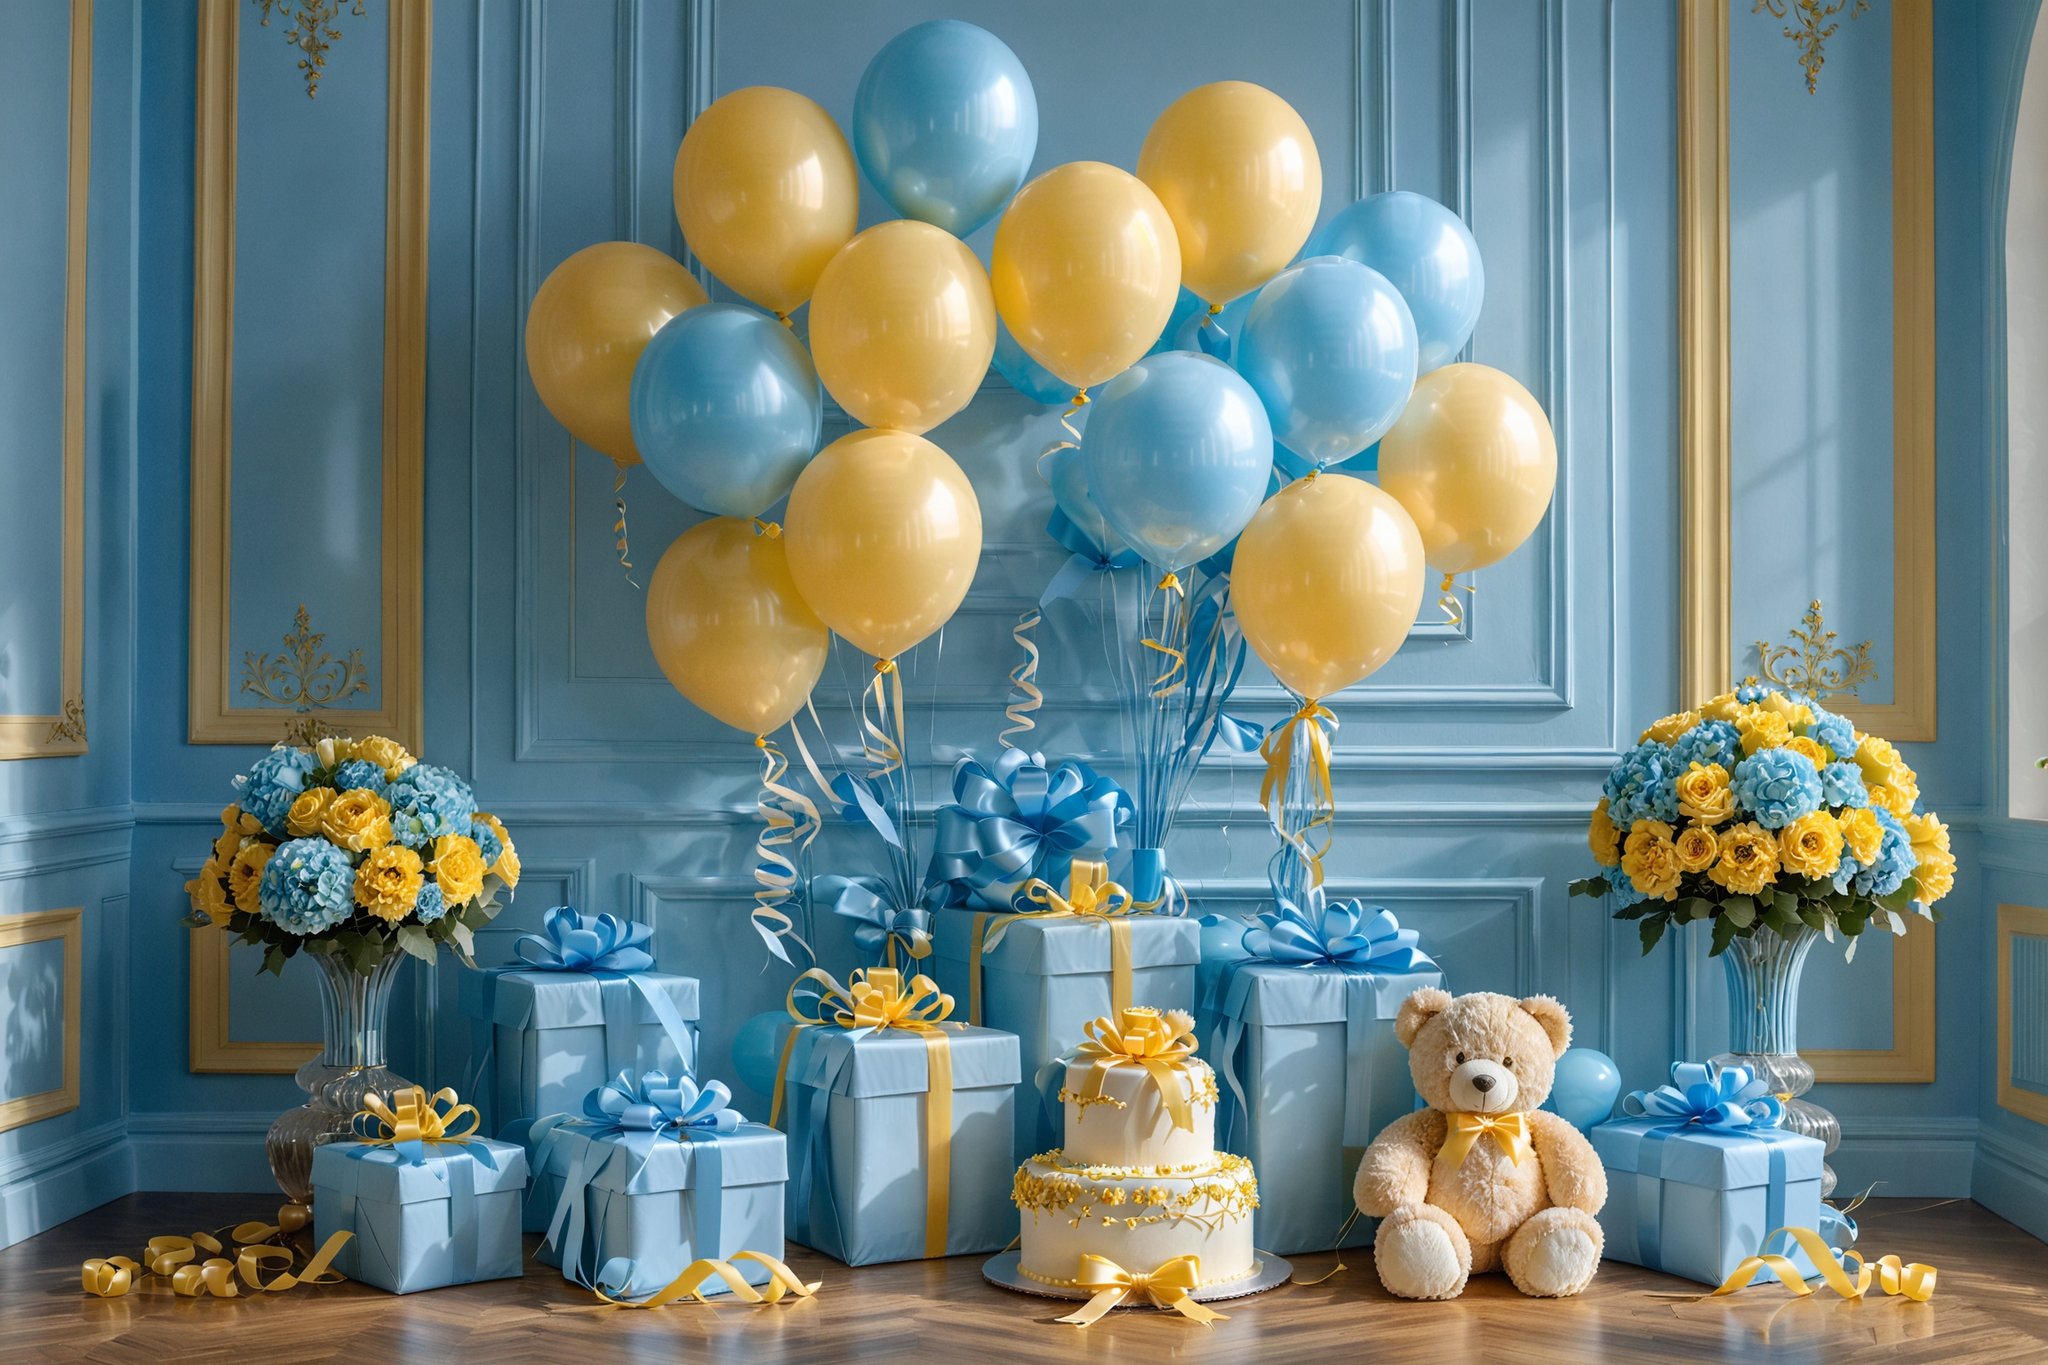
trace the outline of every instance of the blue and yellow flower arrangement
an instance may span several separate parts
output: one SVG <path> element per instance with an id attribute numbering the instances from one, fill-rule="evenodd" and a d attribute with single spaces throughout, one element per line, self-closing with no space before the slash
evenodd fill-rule
<path id="1" fill-rule="evenodd" d="M 1953 887 L 1956 865 L 1947 828 L 1936 814 L 1922 809 L 1918 777 L 1893 745 L 1797 693 L 1752 681 L 1699 707 L 1662 718 L 1610 770 L 1587 830 L 1593 860 L 1609 871 L 1571 883 L 1572 894 L 1616 897 L 1616 918 L 1639 921 L 1643 949 L 1650 952 L 1672 923 L 1711 920 L 1713 955 L 1736 939 L 1768 929 L 1790 939 L 1807 929 L 1847 939 L 1851 956 L 1858 936 L 1871 924 L 1903 934 L 1907 910 L 1938 921 L 1936 905 Z"/>
<path id="2" fill-rule="evenodd" d="M 403 951 L 431 962 L 442 944 L 471 966 L 472 933 L 497 915 L 499 891 L 517 888 L 520 860 L 511 838 L 495 816 L 479 810 L 469 783 L 448 769 L 420 763 L 395 740 L 374 735 L 365 739 L 323 738 L 310 747 L 276 746 L 236 780 L 237 800 L 222 811 L 223 829 L 198 875 L 184 885 L 192 906 L 187 923 L 222 927 L 248 943 L 265 945 L 264 969 L 276 972 L 299 950 L 338 954 L 365 975 L 391 953 Z"/>

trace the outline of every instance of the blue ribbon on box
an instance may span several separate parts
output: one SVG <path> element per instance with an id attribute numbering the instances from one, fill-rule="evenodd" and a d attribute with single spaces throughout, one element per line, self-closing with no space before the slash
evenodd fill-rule
<path id="1" fill-rule="evenodd" d="M 1074 859 L 1104 860 L 1117 845 L 1118 831 L 1132 817 L 1132 801 L 1120 786 L 1079 761 L 1068 758 L 1048 767 L 1041 755 L 1008 748 L 990 768 L 970 756 L 960 758 L 952 776 L 954 802 L 935 812 L 934 850 L 927 875 L 928 885 L 944 888 L 948 899 L 979 909 L 1010 909 L 1027 884 L 1036 878 L 1063 885 Z"/>
<path id="2" fill-rule="evenodd" d="M 463 1148 L 460 1154 L 434 1152 L 432 1161 L 421 1144 L 379 1144 L 367 1142 L 341 1142 L 333 1146 L 350 1161 L 403 1165 L 420 1168 L 446 1189 L 449 1202 L 449 1246 L 453 1264 L 451 1283 L 469 1283 L 475 1279 L 478 1261 L 478 1220 L 475 1207 L 477 1163 L 494 1172 L 500 1169 L 489 1144 L 480 1139 L 450 1138 L 437 1141 Z M 373 1220 L 360 1215 L 358 1186 L 324 1188 L 321 1197 L 333 1203 L 336 1225 L 350 1228 L 367 1247 L 374 1247 L 385 1265 L 397 1268 L 401 1263 L 394 1248 L 383 1247 Z"/>
<path id="3" fill-rule="evenodd" d="M 507 971 L 574 972 L 598 981 L 606 1045 L 606 1071 L 613 1073 L 629 1071 L 635 1066 L 637 1047 L 633 1002 L 635 994 L 646 1003 L 688 1071 L 696 1066 L 689 1028 L 666 994 L 636 974 L 653 968 L 656 962 L 646 946 L 652 939 L 653 927 L 607 914 L 588 916 L 565 905 L 544 912 L 542 933 L 521 934 L 513 946 L 522 967 L 491 969 L 481 974 L 482 1010 L 487 1017 L 493 1013 L 497 981 Z"/>
<path id="4" fill-rule="evenodd" d="M 932 916 L 929 910 L 921 906 L 899 907 L 893 904 L 894 897 L 885 883 L 875 876 L 846 877 L 826 874 L 812 881 L 812 895 L 818 900 L 829 903 L 833 914 L 854 921 L 854 941 L 859 950 L 887 966 L 896 967 L 898 950 L 914 960 L 926 957 L 931 951 Z"/>

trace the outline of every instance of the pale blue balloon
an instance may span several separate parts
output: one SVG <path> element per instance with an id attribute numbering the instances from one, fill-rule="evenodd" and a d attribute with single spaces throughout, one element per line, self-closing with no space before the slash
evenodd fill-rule
<path id="1" fill-rule="evenodd" d="M 1130 548 L 1107 522 L 1088 488 L 1084 462 L 1078 449 L 1056 450 L 1044 460 L 1043 469 L 1057 505 L 1070 522 L 1109 560 Z"/>
<path id="2" fill-rule="evenodd" d="M 918 23 L 889 41 L 868 64 L 856 93 L 852 126 L 854 148 L 867 178 L 898 212 L 964 237 L 994 217 L 1025 180 L 1036 150 L 1038 111 L 1030 76 L 1012 50 L 987 30 L 954 19 Z"/>
<path id="3" fill-rule="evenodd" d="M 1379 272 L 1343 257 L 1320 256 L 1283 270 L 1261 289 L 1236 341 L 1234 364 L 1263 402 L 1278 442 L 1313 463 L 1326 464 L 1358 455 L 1391 428 L 1407 403 L 1418 371 L 1415 324 L 1399 291 Z"/>
<path id="4" fill-rule="evenodd" d="M 1418 338 L 1418 370 L 1423 374 L 1455 360 L 1469 340 L 1481 310 L 1484 292 L 1484 271 L 1476 242 L 1464 222 L 1446 207 L 1422 195 L 1404 190 L 1370 196 L 1344 209 L 1310 239 L 1309 255 L 1340 255 L 1373 268 L 1394 284 L 1409 305 Z"/>
<path id="5" fill-rule="evenodd" d="M 1264 498 L 1273 463 L 1272 429 L 1258 397 L 1237 373 L 1213 357 L 1176 350 L 1144 359 L 1107 383 L 1091 408 L 1083 451 L 1088 487 L 1109 525 L 1145 559 L 1162 570 L 1177 572 L 1217 552 L 1239 534 Z"/>
<path id="6" fill-rule="evenodd" d="M 1574 1047 L 1568 1049 L 1557 1061 L 1550 1095 L 1543 1107 L 1556 1113 L 1583 1131 L 1608 1120 L 1621 1090 L 1621 1076 L 1613 1061 L 1603 1053 L 1593 1049 Z"/>
<path id="7" fill-rule="evenodd" d="M 735 1036 L 733 1046 L 733 1073 L 740 1082 L 756 1092 L 771 1099 L 784 1041 L 793 1021 L 785 1010 L 776 1010 L 753 1015 L 743 1023 Z"/>
<path id="8" fill-rule="evenodd" d="M 997 337 L 992 362 L 994 368 L 1017 392 L 1041 405 L 1069 403 L 1076 391 L 1073 385 L 1067 384 L 1031 358 L 999 319 L 997 325 Z"/>
<path id="9" fill-rule="evenodd" d="M 756 518 L 787 494 L 818 448 L 824 395 L 809 355 L 790 330 L 765 314 L 735 304 L 706 304 L 676 315 L 655 334 L 636 363 L 629 399 L 633 438 L 649 471 L 669 491 L 690 506 L 714 515 Z"/>

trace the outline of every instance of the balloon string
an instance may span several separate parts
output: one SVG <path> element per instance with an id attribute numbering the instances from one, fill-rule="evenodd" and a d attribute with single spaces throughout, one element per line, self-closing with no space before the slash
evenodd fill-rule
<path id="1" fill-rule="evenodd" d="M 794 332 L 794 323 L 790 314 L 776 309 L 774 316 L 778 322 L 786 328 Z"/>
<path id="2" fill-rule="evenodd" d="M 782 533 L 781 524 L 754 517 L 752 523 L 757 536 L 768 539 L 779 539 Z"/>
<path id="3" fill-rule="evenodd" d="M 1267 765 L 1261 784 L 1260 799 L 1277 834 L 1299 852 L 1309 868 L 1313 886 L 1323 883 L 1323 861 L 1333 842 L 1336 809 L 1331 774 L 1329 731 L 1337 727 L 1336 717 L 1316 699 L 1305 699 L 1302 706 L 1286 721 L 1268 733 L 1260 748 Z M 1301 791 L 1304 818 L 1298 821 L 1289 818 L 1290 788 Z M 1306 766 L 1296 771 L 1296 732 L 1304 741 L 1301 754 Z"/>
<path id="4" fill-rule="evenodd" d="M 1442 576 L 1438 605 L 1445 613 L 1444 625 L 1455 627 L 1462 625 L 1464 618 L 1464 610 L 1456 594 L 1460 589 L 1469 595 L 1476 594 L 1476 584 L 1458 584 L 1453 574 L 1447 572 Z"/>
<path id="5" fill-rule="evenodd" d="M 1179 605 L 1175 597 L 1185 598 L 1185 591 L 1175 573 L 1168 572 L 1154 590 L 1160 600 L 1160 627 L 1157 635 L 1142 638 L 1141 645 L 1164 656 L 1162 671 L 1151 680 L 1151 696 L 1156 699 L 1168 697 L 1179 691 L 1185 678 L 1186 654 L 1184 650 L 1162 641 L 1174 635 L 1175 613 Z"/>
<path id="6" fill-rule="evenodd" d="M 1036 726 L 1032 713 L 1042 705 L 1043 693 L 1035 682 L 1041 655 L 1032 638 L 1033 629 L 1042 622 L 1042 611 L 1034 606 L 1021 614 L 1012 631 L 1013 638 L 1025 655 L 1009 674 L 1014 696 L 1005 709 L 1005 715 L 1011 723 L 999 732 L 999 744 L 1005 748 L 1018 748 L 1010 736 L 1030 733 Z"/>
<path id="7" fill-rule="evenodd" d="M 626 502 L 624 493 L 627 471 L 625 465 L 617 465 L 613 490 L 616 514 L 613 530 L 616 538 L 615 544 L 618 560 L 629 583 L 636 588 L 641 587 L 632 576 L 633 565 L 629 555 L 629 543 Z"/>
<path id="8" fill-rule="evenodd" d="M 822 826 L 817 807 L 807 796 L 782 781 L 789 768 L 788 759 L 766 735 L 758 735 L 754 742 L 763 754 L 762 790 L 756 804 L 764 826 L 756 845 L 756 905 L 749 914 L 768 951 L 786 963 L 791 962 L 782 941 L 786 938 L 796 943 L 814 963 L 815 954 L 784 909 L 801 881 L 795 861 L 784 851 L 792 846 L 800 853 L 807 848 Z"/>
<path id="9" fill-rule="evenodd" d="M 904 734 L 904 708 L 901 674 L 894 660 L 879 660 L 874 667 L 874 677 L 862 701 L 863 744 L 865 755 L 871 765 L 868 776 L 879 779 L 903 767 L 903 752 L 895 737 Z M 885 728 L 893 712 L 894 732 Z"/>

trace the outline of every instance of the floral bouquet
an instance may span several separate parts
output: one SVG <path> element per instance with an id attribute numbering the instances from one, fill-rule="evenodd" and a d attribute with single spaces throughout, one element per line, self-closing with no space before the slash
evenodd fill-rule
<path id="1" fill-rule="evenodd" d="M 521 869 L 513 842 L 495 816 L 478 811 L 471 786 L 449 769 L 419 763 L 395 740 L 375 736 L 363 739 L 324 738 L 308 749 L 279 744 L 236 780 L 238 799 L 222 811 L 223 830 L 199 875 L 185 885 L 193 907 L 188 923 L 221 926 L 245 942 L 266 944 L 263 968 L 276 973 L 298 950 L 339 955 L 366 976 L 389 954 L 402 950 L 431 963 L 441 943 L 471 966 L 472 933 L 498 913 L 497 891 L 516 887 Z"/>
<path id="2" fill-rule="evenodd" d="M 1613 871 L 1571 883 L 1571 893 L 1617 898 L 1616 918 L 1638 921 L 1646 954 L 1674 921 L 1712 920 L 1712 954 L 1719 955 L 1735 939 L 1767 928 L 1790 940 L 1809 927 L 1832 940 L 1839 929 L 1853 958 L 1856 939 L 1871 923 L 1901 935 L 1908 908 L 1936 921 L 1934 905 L 1952 889 L 1956 866 L 1947 829 L 1936 815 L 1921 810 L 1917 776 L 1890 742 L 1865 733 L 1808 697 L 1752 681 L 1695 709 L 1659 719 L 1609 772 L 1589 827 L 1594 861 Z"/>

